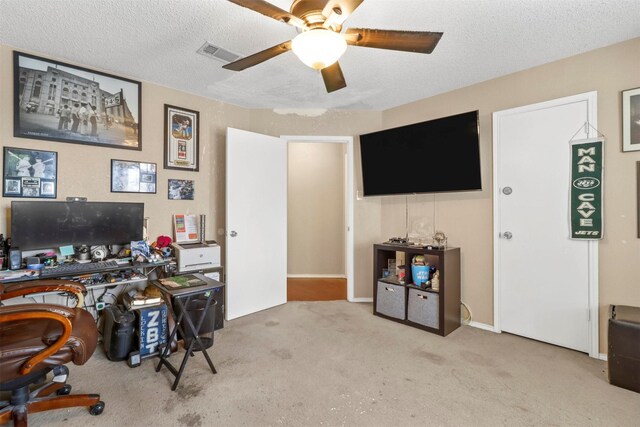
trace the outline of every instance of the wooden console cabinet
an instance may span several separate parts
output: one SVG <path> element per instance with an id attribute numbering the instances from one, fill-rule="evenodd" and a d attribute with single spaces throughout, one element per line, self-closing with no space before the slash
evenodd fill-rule
<path id="1" fill-rule="evenodd" d="M 460 290 L 460 248 L 449 248 L 442 250 L 425 249 L 402 245 L 380 244 L 374 244 L 374 250 L 373 313 L 378 316 L 444 336 L 449 334 L 460 326 L 461 311 Z M 411 261 L 414 255 L 423 255 L 428 263 L 436 267 L 439 272 L 439 290 L 424 288 L 414 284 L 411 269 Z M 399 259 L 397 253 L 403 253 L 406 265 L 404 284 L 383 277 L 383 270 L 387 268 L 389 259 Z"/>

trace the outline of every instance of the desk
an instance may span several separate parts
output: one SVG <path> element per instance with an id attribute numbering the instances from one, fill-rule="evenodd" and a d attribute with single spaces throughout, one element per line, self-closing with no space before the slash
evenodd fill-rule
<path id="1" fill-rule="evenodd" d="M 176 390 L 189 357 L 194 355 L 193 351 L 201 351 L 214 375 L 217 372 L 207 352 L 207 346 L 203 341 L 201 335 L 202 327 L 209 308 L 214 302 L 214 295 L 218 289 L 223 288 L 224 284 L 200 274 L 195 274 L 188 276 L 179 276 L 193 278 L 196 283 L 179 287 L 171 287 L 166 283 L 173 278 L 163 280 L 164 284 L 160 281 L 153 281 L 149 282 L 160 290 L 169 308 L 169 312 L 176 324 L 171 331 L 167 342 L 171 343 L 179 330 L 183 337 L 192 336 L 186 348 L 186 352 L 178 370 L 167 360 L 170 353 L 170 345 L 164 346 L 159 356 L 160 360 L 156 368 L 157 373 L 164 365 L 175 377 L 171 390 Z M 198 319 L 193 319 L 187 314 L 189 302 L 195 299 L 204 299 L 205 302 Z M 211 330 L 211 346 L 213 343 L 213 330 Z M 175 311 L 174 306 L 180 309 Z"/>
<path id="2" fill-rule="evenodd" d="M 32 275 L 24 275 L 33 270 L 24 270 L 4 271 L 0 272 L 0 285 L 10 287 L 20 283 L 37 280 L 49 281 L 63 278 L 81 283 L 86 287 L 86 299 L 83 308 L 87 309 L 97 321 L 100 311 L 110 303 L 115 303 L 118 295 L 127 290 L 130 286 L 140 289 L 144 287 L 147 281 L 147 277 L 156 273 L 155 269 L 169 269 L 176 264 L 169 260 L 156 263 L 141 263 L 131 264 L 130 262 L 122 263 L 112 267 L 107 267 L 98 271 L 86 272 L 63 273 L 42 279 L 37 273 Z M 35 294 L 29 297 L 43 297 L 42 302 L 53 302 L 63 305 L 68 305 L 60 297 L 50 294 Z M 102 297 L 108 294 L 112 298 L 108 300 L 102 301 Z M 127 272 L 121 276 L 120 272 Z M 47 295 L 47 301 L 43 299 Z M 113 288 L 113 292 L 108 290 Z"/>
<path id="3" fill-rule="evenodd" d="M 96 271 L 88 271 L 84 272 L 80 271 L 69 273 L 69 272 L 47 277 L 45 279 L 67 278 L 71 279 L 83 276 L 88 276 L 126 270 L 142 270 L 145 275 L 147 275 L 156 268 L 168 266 L 175 263 L 172 261 L 163 261 L 156 263 L 138 263 L 134 264 L 128 263 L 122 263 L 112 267 L 106 267 Z M 12 270 L 0 271 L 0 283 L 12 283 L 26 281 L 37 280 L 42 279 L 36 270 L 24 270 Z"/>

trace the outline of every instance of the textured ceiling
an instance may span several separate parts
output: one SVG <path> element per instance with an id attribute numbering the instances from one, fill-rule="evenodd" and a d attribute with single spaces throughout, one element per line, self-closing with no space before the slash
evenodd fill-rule
<path id="1" fill-rule="evenodd" d="M 241 55 L 248 55 L 293 38 L 297 33 L 295 28 L 222 0 L 0 0 L 0 43 L 136 79 L 152 82 L 247 108 L 382 110 L 601 47 L 640 36 L 640 0 L 366 0 L 345 23 L 344 27 L 437 31 L 445 33 L 433 54 L 425 55 L 350 46 L 340 62 L 349 87 L 330 94 L 326 94 L 320 73 L 304 66 L 291 51 L 242 72 L 222 70 L 223 63 L 196 54 L 196 50 L 207 41 Z M 288 11 L 291 0 L 270 0 L 274 4 Z"/>

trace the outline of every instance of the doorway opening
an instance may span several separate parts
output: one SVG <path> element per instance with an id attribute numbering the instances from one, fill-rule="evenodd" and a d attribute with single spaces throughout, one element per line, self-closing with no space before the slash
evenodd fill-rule
<path id="1" fill-rule="evenodd" d="M 352 264 L 352 202 L 352 137 L 328 137 L 284 136 L 288 146 L 288 184 L 287 301 L 319 301 L 349 299 L 353 297 Z"/>

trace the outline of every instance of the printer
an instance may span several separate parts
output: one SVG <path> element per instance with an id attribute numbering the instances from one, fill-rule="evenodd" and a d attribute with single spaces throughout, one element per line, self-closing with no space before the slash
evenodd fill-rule
<path id="1" fill-rule="evenodd" d="M 221 266 L 221 250 L 219 245 L 215 242 L 197 243 L 174 243 L 171 244 L 175 251 L 177 268 L 179 272 L 188 272 L 208 269 Z"/>

